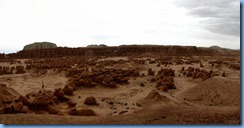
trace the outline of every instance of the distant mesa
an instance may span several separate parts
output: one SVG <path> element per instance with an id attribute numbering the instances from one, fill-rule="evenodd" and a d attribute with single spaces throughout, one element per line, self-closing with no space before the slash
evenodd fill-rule
<path id="1" fill-rule="evenodd" d="M 106 47 L 108 46 L 104 44 L 96 45 L 98 44 L 94 44 L 86 46 L 89 48 L 95 48 Z"/>
<path id="2" fill-rule="evenodd" d="M 31 50 L 42 49 L 57 48 L 57 45 L 55 43 L 45 42 L 34 42 L 36 43 L 29 44 L 25 46 L 24 46 L 23 50 Z"/>

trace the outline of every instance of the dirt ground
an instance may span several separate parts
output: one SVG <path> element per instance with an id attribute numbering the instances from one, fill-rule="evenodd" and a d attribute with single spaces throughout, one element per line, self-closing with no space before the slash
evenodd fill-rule
<path id="1" fill-rule="evenodd" d="M 240 70 L 236 70 L 228 67 L 228 65 L 224 65 L 219 67 L 209 64 L 210 59 L 200 57 L 203 67 L 199 67 L 199 63 L 184 64 L 175 64 L 175 63 L 167 65 L 161 64 L 159 67 L 158 63 L 149 63 L 149 59 L 154 60 L 157 58 L 149 57 L 134 58 L 132 59 L 145 60 L 145 64 L 141 64 L 135 63 L 126 57 L 112 57 L 99 59 L 95 62 L 100 62 L 108 60 L 119 61 L 123 60 L 127 62 L 103 66 L 103 68 L 112 69 L 122 69 L 124 70 L 132 68 L 137 69 L 140 75 L 137 77 L 128 77 L 128 84 L 116 84 L 117 88 L 108 88 L 100 86 L 96 86 L 91 88 L 79 88 L 74 91 L 72 95 L 65 96 L 76 103 L 76 108 L 92 109 L 96 114 L 96 116 L 75 116 L 69 114 L 70 109 L 66 102 L 62 102 L 55 105 L 55 107 L 61 112 L 58 114 L 52 114 L 44 113 L 38 114 L 33 111 L 28 111 L 27 113 L 7 114 L 6 113 L 0 114 L 0 123 L 3 124 L 240 124 Z M 35 93 L 42 90 L 42 81 L 45 86 L 45 91 L 53 91 L 58 88 L 63 88 L 69 81 L 65 71 L 58 72 L 50 69 L 44 74 L 38 74 L 30 70 L 26 70 L 26 73 L 20 74 L 8 74 L 0 75 L 0 83 L 4 84 L 9 88 L 11 88 L 24 96 L 31 92 Z M 150 68 L 157 73 L 162 68 L 173 69 L 175 74 L 173 82 L 176 88 L 163 91 L 155 87 L 156 83 L 149 81 L 157 75 L 152 76 L 148 75 L 148 69 Z M 201 78 L 194 79 L 181 74 L 182 67 L 189 68 L 187 67 L 199 68 L 208 71 L 212 70 L 216 75 L 203 81 Z M 96 105 L 90 105 L 84 104 L 86 98 L 91 96 L 95 97 L 98 104 Z M 22 59 L 21 63 L 11 64 L 7 62 L 1 62 L 0 66 L 10 66 L 14 67 L 18 65 L 27 66 Z M 221 76 L 225 71 L 225 77 Z M 184 61 L 188 59 L 183 58 Z M 152 96 L 149 95 L 151 92 Z"/>

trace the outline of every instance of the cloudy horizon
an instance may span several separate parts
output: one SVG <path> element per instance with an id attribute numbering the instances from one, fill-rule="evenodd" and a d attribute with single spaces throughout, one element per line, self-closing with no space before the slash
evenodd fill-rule
<path id="1" fill-rule="evenodd" d="M 236 0 L 147 0 L 68 0 L 20 0 L 0 0 L 0 43 L 1 41 L 0 53 L 9 53 L 22 50 L 25 45 L 33 43 L 46 41 L 54 43 L 62 47 L 84 47 L 91 44 L 104 44 L 110 46 L 114 46 L 134 44 L 176 45 L 207 47 L 215 45 L 226 48 L 236 49 L 240 49 L 240 1 Z"/>

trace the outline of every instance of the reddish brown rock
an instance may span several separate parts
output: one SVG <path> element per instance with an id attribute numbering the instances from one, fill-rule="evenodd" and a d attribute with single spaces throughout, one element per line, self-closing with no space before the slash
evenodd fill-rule
<path id="1" fill-rule="evenodd" d="M 151 77 L 150 82 L 152 82 L 152 83 L 156 81 L 156 78 L 152 78 Z"/>
<path id="2" fill-rule="evenodd" d="M 61 90 L 63 91 L 65 95 L 70 95 L 68 96 L 73 95 L 73 88 L 68 86 L 66 86 Z"/>
<path id="3" fill-rule="evenodd" d="M 13 99 L 11 97 L 7 96 L 5 96 L 4 98 L 3 96 L 2 103 L 8 103 L 8 104 L 13 102 Z"/>
<path id="4" fill-rule="evenodd" d="M 4 113 L 7 114 L 15 112 L 14 111 L 14 106 L 12 105 L 8 105 L 4 106 Z"/>
<path id="5" fill-rule="evenodd" d="M 23 106 L 23 103 L 21 102 L 17 102 L 19 103 L 16 103 L 12 106 L 14 106 L 14 111 L 19 112 L 20 112 Z"/>
<path id="6" fill-rule="evenodd" d="M 112 88 L 116 88 L 116 82 L 110 82 L 108 85 L 107 83 L 108 87 Z"/>
<path id="7" fill-rule="evenodd" d="M 148 75 L 150 76 L 154 76 L 154 74 L 155 72 L 151 70 L 153 69 L 149 68 L 148 71 Z"/>
<path id="8" fill-rule="evenodd" d="M 168 82 L 164 82 L 163 81 L 162 86 L 166 86 L 168 90 L 169 89 L 176 89 L 176 87 L 174 83 Z"/>
<path id="9" fill-rule="evenodd" d="M 95 97 L 91 96 L 92 97 L 87 97 L 85 100 L 84 104 L 89 105 L 98 105 L 97 101 L 96 101 Z"/>
<path id="10" fill-rule="evenodd" d="M 105 77 L 103 81 L 107 83 L 107 84 L 111 82 L 111 78 L 106 77 L 106 79 Z"/>
<path id="11" fill-rule="evenodd" d="M 23 113 L 27 113 L 29 109 L 29 107 L 24 105 L 21 110 L 20 112 Z"/>
<path id="12" fill-rule="evenodd" d="M 183 67 L 182 66 L 181 71 L 185 71 L 185 67 Z"/>
<path id="13" fill-rule="evenodd" d="M 200 67 L 204 67 L 201 61 L 200 63 Z"/>
<path id="14" fill-rule="evenodd" d="M 48 96 L 43 93 L 38 93 L 34 99 L 33 101 L 33 105 L 36 107 L 40 108 L 44 108 L 48 106 L 49 104 L 49 100 Z"/>
<path id="15" fill-rule="evenodd" d="M 7 85 L 2 83 L 0 83 L 0 87 L 4 88 L 8 86 Z"/>
<path id="16" fill-rule="evenodd" d="M 77 104 L 76 102 L 72 101 L 68 101 L 68 107 L 71 108 L 75 107 Z"/>
<path id="17" fill-rule="evenodd" d="M 226 75 L 224 71 L 222 74 L 222 77 L 225 77 Z"/>
<path id="18" fill-rule="evenodd" d="M 29 99 L 27 97 L 23 96 L 19 96 L 16 100 L 21 101 L 19 102 L 23 102 L 24 105 L 29 106 L 31 105 L 31 103 Z"/>
<path id="19" fill-rule="evenodd" d="M 189 71 L 186 73 L 187 78 L 188 77 L 192 77 L 193 75 L 193 73 Z"/>
<path id="20" fill-rule="evenodd" d="M 67 101 L 70 99 L 66 97 L 65 97 L 64 93 L 61 89 L 60 87 L 59 89 L 55 89 L 55 92 L 52 94 L 57 97 L 58 100 L 63 101 Z"/>
<path id="21" fill-rule="evenodd" d="M 173 83 L 174 82 L 174 78 L 172 77 L 167 77 L 163 79 L 162 82 L 169 82 Z"/>
<path id="22" fill-rule="evenodd" d="M 168 90 L 167 86 L 161 86 L 161 91 L 166 92 L 168 92 Z"/>
<path id="23" fill-rule="evenodd" d="M 60 111 L 56 108 L 53 106 L 48 106 L 47 111 L 49 114 L 58 114 Z"/>

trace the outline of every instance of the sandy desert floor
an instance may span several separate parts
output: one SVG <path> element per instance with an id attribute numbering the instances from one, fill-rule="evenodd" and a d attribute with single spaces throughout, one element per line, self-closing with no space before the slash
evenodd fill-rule
<path id="1" fill-rule="evenodd" d="M 194 57 L 200 60 L 203 66 L 201 68 L 199 61 L 187 63 L 191 58 L 187 57 L 168 59 L 172 64 L 165 64 L 157 58 L 151 57 L 124 57 L 94 58 L 92 61 L 97 65 L 91 64 L 85 65 L 71 63 L 72 69 L 82 69 L 80 72 L 73 75 L 82 74 L 78 77 L 83 79 L 82 72 L 96 72 L 92 70 L 99 68 L 104 69 L 130 70 L 131 69 L 140 73 L 134 76 L 125 76 L 128 81 L 122 84 L 116 82 L 116 88 L 105 87 L 98 84 L 92 87 L 72 86 L 72 94 L 68 95 L 64 95 L 67 100 L 60 100 L 59 98 L 55 104 L 49 104 L 46 106 L 52 106 L 54 112 L 40 108 L 36 109 L 33 105 L 39 101 L 34 102 L 37 98 L 38 93 L 52 92 L 52 94 L 56 96 L 53 92 L 59 88 L 65 88 L 66 85 L 70 85 L 70 81 L 73 76 L 69 77 L 66 75 L 68 69 L 58 71 L 53 68 L 47 69 L 45 73 L 38 73 L 33 69 L 26 70 L 27 59 L 19 60 L 15 60 L 19 63 L 1 62 L 0 66 L 8 66 L 10 67 L 23 66 L 26 72 L 18 74 L 4 74 L 0 75 L 0 82 L 2 85 L 0 88 L 0 111 L 0 123 L 3 124 L 240 124 L 240 71 L 229 67 L 233 63 L 238 63 L 239 58 L 230 58 L 232 59 L 221 58 L 223 61 L 221 65 L 208 63 L 217 59 L 214 57 Z M 187 73 L 190 72 L 189 67 L 202 69 L 209 73 L 212 69 L 212 73 L 207 79 L 203 80 L 201 76 L 193 79 L 192 75 Z M 166 85 L 156 87 L 160 77 L 174 78 L 172 82 L 174 87 L 165 89 Z M 19 101 L 14 100 L 20 96 L 27 97 L 29 103 L 29 107 L 22 99 L 23 104 L 19 110 L 17 108 Z M 163 69 L 172 69 L 174 72 L 174 76 L 161 75 L 157 72 Z M 79 113 L 80 109 L 88 109 L 94 112 L 94 115 L 74 114 L 75 112 Z M 94 97 L 96 104 L 90 105 L 85 103 L 86 97 Z M 154 75 L 148 75 L 148 69 L 154 70 Z M 45 86 L 44 88 L 45 92 L 38 92 L 42 90 L 42 81 Z M 178 60 L 182 60 L 182 63 L 177 64 Z M 75 105 L 70 105 L 71 100 Z M 9 97 L 10 101 L 4 101 Z M 25 111 L 23 106 L 27 106 Z M 44 64 L 40 61 L 39 65 Z M 13 105 L 12 110 L 9 106 Z M 100 64 L 104 62 L 109 64 Z M 185 67 L 183 71 L 181 67 Z M 111 65 L 110 61 L 114 62 Z M 62 63 L 66 63 L 64 60 Z"/>

